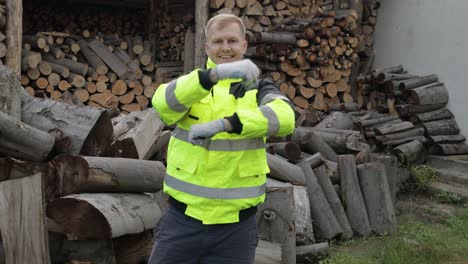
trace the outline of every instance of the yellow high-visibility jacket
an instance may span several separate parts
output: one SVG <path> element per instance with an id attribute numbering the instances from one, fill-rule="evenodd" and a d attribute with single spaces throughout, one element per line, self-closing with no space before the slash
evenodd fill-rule
<path id="1" fill-rule="evenodd" d="M 273 135 L 284 136 L 293 133 L 295 122 L 294 113 L 291 102 L 269 81 L 261 80 L 254 84 L 245 84 L 239 79 L 224 79 L 213 85 L 208 77 L 208 70 L 197 69 L 189 73 L 159 87 L 152 98 L 152 104 L 167 125 L 177 124 L 169 143 L 167 157 L 167 171 L 164 182 L 164 191 L 173 198 L 187 205 L 185 214 L 208 224 L 234 223 L 239 221 L 239 211 L 255 206 L 264 201 L 266 188 L 266 175 L 269 171 L 265 149 L 265 137 Z M 188 141 L 188 132 L 192 125 L 211 121 L 227 117 L 233 126 L 233 131 L 220 133 L 195 145 Z M 216 66 L 210 59 L 207 64 L 208 69 Z"/>

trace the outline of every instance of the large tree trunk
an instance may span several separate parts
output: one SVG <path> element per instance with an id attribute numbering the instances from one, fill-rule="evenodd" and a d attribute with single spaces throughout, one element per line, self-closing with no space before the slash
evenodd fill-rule
<path id="1" fill-rule="evenodd" d="M 158 139 L 162 132 L 165 126 L 159 115 L 152 107 L 144 111 L 133 112 L 122 119 L 114 126 L 114 133 L 115 137 L 112 145 L 114 156 L 137 159 L 150 159 L 155 153 L 153 145 L 157 143 Z"/>
<path id="2" fill-rule="evenodd" d="M 68 237 L 72 237 L 78 239 L 107 239 L 119 237 L 124 235 L 141 233 L 146 230 L 154 228 L 162 214 L 156 202 L 149 196 L 142 194 L 127 194 L 123 193 L 115 194 L 108 194 L 102 193 L 98 194 L 80 194 L 67 196 L 54 200 L 47 205 L 47 216 L 63 227 Z"/>
<path id="3" fill-rule="evenodd" d="M 439 86 L 423 87 L 416 88 L 412 90 L 405 91 L 405 95 L 407 98 L 407 102 L 410 104 L 426 105 L 443 104 L 447 103 L 449 98 L 447 88 L 443 84 Z"/>
<path id="4" fill-rule="evenodd" d="M 399 105 L 397 107 L 397 111 L 400 116 L 406 116 L 421 113 L 427 112 L 435 110 L 442 108 L 446 106 L 446 103 L 440 103 L 442 104 L 426 105 L 411 105 L 413 104 Z"/>
<path id="5" fill-rule="evenodd" d="M 358 234 L 365 236 L 370 234 L 371 230 L 366 207 L 359 183 L 356 166 L 356 161 L 354 155 L 340 155 L 337 162 L 338 173 L 340 176 L 341 196 L 349 222 L 353 231 Z"/>
<path id="6" fill-rule="evenodd" d="M 259 207 L 257 214 L 257 224 L 260 235 L 269 241 L 281 244 L 282 259 L 281 263 L 283 264 L 296 263 L 296 250 L 295 239 L 296 237 L 293 218 L 294 213 L 293 212 L 294 205 L 293 196 L 293 187 L 273 187 L 271 188 L 267 188 L 267 194 L 265 202 L 261 205 Z"/>
<path id="7" fill-rule="evenodd" d="M 21 86 L 17 74 L 13 72 L 9 69 L 2 65 L 0 65 L 0 111 L 10 116 L 14 119 L 20 121 L 21 119 L 21 101 L 20 92 Z"/>
<path id="8" fill-rule="evenodd" d="M 22 33 L 23 9 L 23 5 L 22 1 L 14 0 L 6 0 L 6 9 L 8 13 L 7 17 L 6 26 L 7 54 L 5 60 L 5 65 L 11 69 L 19 76 L 21 73 L 21 57 L 22 37 Z M 1 16 L 5 16 L 4 14 Z"/>
<path id="9" fill-rule="evenodd" d="M 412 123 L 425 122 L 433 121 L 443 119 L 450 119 L 454 117 L 450 110 L 446 108 L 436 110 L 432 111 L 413 115 L 411 115 L 409 119 Z"/>
<path id="10" fill-rule="evenodd" d="M 434 145 L 429 148 L 429 153 L 439 155 L 454 155 L 467 154 L 468 152 L 468 146 L 464 143 L 456 143 L 454 144 L 438 144 Z"/>
<path id="11" fill-rule="evenodd" d="M 42 186 L 40 173 L 32 176 L 15 180 L 11 180 L 0 183 L 0 221 L 0 227 L 2 240 L 6 255 L 6 263 L 29 263 L 46 264 L 50 263 L 48 240 L 45 215 L 44 214 Z"/>
<path id="12" fill-rule="evenodd" d="M 398 160 L 400 164 L 408 165 L 409 164 L 421 162 L 423 160 L 426 153 L 427 152 L 425 147 L 422 141 L 420 140 L 415 140 L 408 143 L 406 143 L 395 148 L 391 150 L 391 154 L 392 154 L 398 157 Z"/>
<path id="13" fill-rule="evenodd" d="M 111 121 L 107 111 L 91 107 L 80 107 L 48 99 L 32 98 L 23 103 L 22 110 L 22 121 L 31 126 L 46 132 L 55 132 L 57 139 L 56 149 L 57 153 L 71 154 L 75 155 L 79 154 L 93 156 L 99 156 L 104 154 L 110 144 L 113 134 L 113 130 Z"/>
<path id="14" fill-rule="evenodd" d="M 48 133 L 30 126 L 0 111 L 0 153 L 6 155 L 25 160 L 42 161 L 46 159 L 53 148 L 55 140 L 53 136 Z"/>
<path id="15" fill-rule="evenodd" d="M 276 143 L 271 143 L 267 144 L 268 150 L 270 152 L 274 152 L 272 153 L 277 154 L 285 158 L 294 163 L 295 162 L 301 158 L 301 151 L 300 147 L 296 144 L 291 142 L 280 142 Z"/>
<path id="16" fill-rule="evenodd" d="M 329 115 L 314 127 L 319 128 L 329 128 L 340 129 L 344 130 L 353 128 L 353 122 L 350 114 L 336 111 L 329 114 Z"/>
<path id="17" fill-rule="evenodd" d="M 357 166 L 358 175 L 361 188 L 365 201 L 371 227 L 374 232 L 379 235 L 382 235 L 386 233 L 393 233 L 396 229 L 396 218 L 385 171 L 385 165 L 380 163 L 365 163 Z"/>
<path id="18" fill-rule="evenodd" d="M 150 256 L 154 242 L 153 234 L 152 230 L 148 230 L 139 234 L 127 235 L 113 239 L 113 244 L 115 253 L 116 263 L 121 264 L 130 264 L 141 263 Z"/>
<path id="19" fill-rule="evenodd" d="M 306 183 L 307 191 L 309 196 L 311 213 L 312 219 L 315 223 L 315 227 L 318 232 L 317 236 L 324 239 L 331 239 L 341 235 L 343 231 L 338 222 L 316 177 L 311 167 L 310 157 L 298 163 L 303 171 L 306 178 Z"/>
<path id="20" fill-rule="evenodd" d="M 399 183 L 398 181 L 397 166 L 397 160 L 395 156 L 376 153 L 371 153 L 370 157 L 370 161 L 376 163 L 384 164 L 386 176 L 390 192 L 391 200 L 392 198 L 393 206 L 395 207 L 397 201 L 396 199 L 396 195 L 398 191 L 398 187 Z"/>
<path id="21" fill-rule="evenodd" d="M 422 123 L 422 124 L 425 129 L 426 135 L 432 136 L 433 135 L 454 135 L 459 134 L 460 130 L 455 120 L 456 119 L 444 119 L 442 120 L 433 121 Z"/>
<path id="22" fill-rule="evenodd" d="M 329 160 L 336 161 L 337 154 L 318 134 L 313 131 L 295 130 L 292 137 L 292 141 L 299 145 L 303 151 L 310 154 L 314 154 L 319 152 Z"/>
<path id="23" fill-rule="evenodd" d="M 119 158 L 88 157 L 65 155 L 60 155 L 51 161 L 49 171 L 45 185 L 48 199 L 53 199 L 71 194 L 90 192 L 96 193 L 119 192 L 129 192 L 136 193 L 149 192 L 153 193 L 162 189 L 165 172 L 165 167 L 161 162 Z"/>
<path id="24" fill-rule="evenodd" d="M 263 240 L 259 240 L 256 250 L 255 259 L 254 263 L 257 264 L 280 264 L 282 259 L 281 252 L 281 246 L 280 244 L 267 241 Z"/>

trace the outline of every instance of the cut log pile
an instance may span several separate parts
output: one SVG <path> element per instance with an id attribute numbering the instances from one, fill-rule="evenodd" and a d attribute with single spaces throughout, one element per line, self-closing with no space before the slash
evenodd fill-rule
<path id="1" fill-rule="evenodd" d="M 390 150 L 399 157 L 402 163 L 411 163 L 423 160 L 426 153 L 442 155 L 459 154 L 468 153 L 468 146 L 464 143 L 465 139 L 461 133 L 454 116 L 446 106 L 448 102 L 448 90 L 435 74 L 420 76 L 409 74 L 401 65 L 376 71 L 360 77 L 361 88 L 358 100 L 360 106 L 368 109 L 375 109 L 380 112 L 385 112 L 391 114 L 375 114 L 367 120 L 362 120 L 359 124 L 368 141 Z"/>
<path id="2" fill-rule="evenodd" d="M 89 7 L 82 14 L 69 9 L 52 10 L 44 7 L 35 7 L 26 10 L 32 13 L 25 22 L 25 32 L 23 36 L 22 69 L 21 83 L 31 95 L 59 100 L 68 100 L 74 96 L 81 104 L 108 109 L 118 109 L 125 113 L 143 110 L 150 106 L 150 100 L 158 85 L 183 73 L 183 44 L 186 28 L 192 21 L 194 17 L 187 17 L 181 22 L 168 19 L 161 29 L 161 34 L 167 37 L 158 42 L 141 33 L 145 31 L 142 24 L 144 11 L 130 15 L 126 10 L 90 11 Z"/>
<path id="3" fill-rule="evenodd" d="M 375 29 L 377 21 L 377 12 L 380 7 L 380 2 L 375 0 L 364 0 L 363 2 L 362 25 L 361 30 L 359 50 L 360 62 L 359 69 L 359 73 L 366 73 L 371 71 L 373 64 L 374 59 L 376 54 L 374 48 L 374 37 Z"/>
<path id="4" fill-rule="evenodd" d="M 270 75 L 280 88 L 293 102 L 299 108 L 306 109 L 310 105 L 313 109 L 324 110 L 328 103 L 352 102 L 351 89 L 348 83 L 353 63 L 358 60 L 357 48 L 359 44 L 358 27 L 358 11 L 354 9 L 344 10 L 339 9 L 325 12 L 316 4 L 312 1 L 252 1 L 214 0 L 209 2 L 214 14 L 231 13 L 241 16 L 246 26 L 249 45 L 246 55 L 253 60 L 265 75 Z"/>
<path id="5" fill-rule="evenodd" d="M 0 0 L 0 61 L 3 66 L 5 63 L 5 57 L 7 52 L 6 35 L 6 24 L 7 20 L 6 11 L 6 0 L 2 0 L 1 2 Z"/>
<path id="6" fill-rule="evenodd" d="M 7 263 L 36 263 L 40 254 L 49 259 L 48 230 L 51 238 L 59 240 L 51 243 L 51 258 L 53 262 L 68 263 L 85 260 L 94 263 L 138 263 L 150 254 L 153 241 L 152 230 L 162 214 L 159 204 L 148 194 L 161 191 L 165 170 L 163 159 L 169 133 L 153 108 L 110 119 L 114 112 L 91 107 L 74 105 L 45 98 L 32 97 L 21 87 L 16 74 L 0 65 L 0 128 L 2 132 L 0 138 L 0 188 L 9 192 L 23 195 L 15 196 L 2 191 L 5 195 L 0 197 L 0 206 L 6 211 L 12 212 L 18 208 L 36 208 L 28 213 L 27 221 L 18 221 L 16 213 L 1 213 L 0 224 Z M 24 246 L 24 236 L 32 234 L 31 242 Z M 46 207 L 41 206 L 44 199 Z M 29 254 L 34 249 L 35 254 Z"/>

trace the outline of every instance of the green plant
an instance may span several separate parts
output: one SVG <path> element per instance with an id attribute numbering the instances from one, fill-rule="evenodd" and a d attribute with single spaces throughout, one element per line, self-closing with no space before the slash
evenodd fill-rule
<path id="1" fill-rule="evenodd" d="M 434 169 L 428 166 L 422 165 L 415 165 L 410 167 L 410 176 L 405 185 L 405 190 L 412 192 L 423 192 L 427 191 L 429 185 L 433 182 L 439 180 L 437 174 Z"/>
<path id="2" fill-rule="evenodd" d="M 440 203 L 448 204 L 452 204 L 461 205 L 463 200 L 463 199 L 460 195 L 456 194 L 443 190 L 432 195 L 432 199 Z"/>

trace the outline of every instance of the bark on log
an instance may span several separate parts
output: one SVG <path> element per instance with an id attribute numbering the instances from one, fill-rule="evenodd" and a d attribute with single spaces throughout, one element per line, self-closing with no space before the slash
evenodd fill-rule
<path id="1" fill-rule="evenodd" d="M 425 76 L 415 78 L 400 82 L 398 86 L 399 89 L 402 90 L 412 89 L 438 81 L 438 79 L 437 75 L 433 74 Z"/>
<path id="2" fill-rule="evenodd" d="M 298 262 L 296 263 L 314 263 L 325 257 L 329 255 L 329 247 L 328 242 L 321 242 L 323 243 L 319 243 L 311 245 L 298 246 L 296 249 L 296 258 Z"/>
<path id="3" fill-rule="evenodd" d="M 17 120 L 10 116 L 0 111 L 0 153 L 20 159 L 36 161 L 42 161 L 46 159 L 53 148 L 55 140 L 53 136 L 46 132 L 44 132 L 27 124 Z"/>
<path id="4" fill-rule="evenodd" d="M 337 169 L 340 177 L 341 195 L 347 217 L 353 231 L 358 234 L 364 236 L 371 234 L 371 230 L 366 207 L 359 183 L 357 172 L 356 162 L 354 155 L 339 155 L 337 162 Z"/>
<path id="5" fill-rule="evenodd" d="M 195 63 L 194 68 L 203 68 L 206 60 L 206 55 L 204 48 L 204 44 L 206 40 L 204 38 L 204 29 L 208 20 L 209 14 L 209 1 L 203 0 L 196 0 L 195 3 L 195 47 L 194 45 L 195 53 Z"/>
<path id="6" fill-rule="evenodd" d="M 465 137 L 463 135 L 459 134 L 457 135 L 443 135 L 429 136 L 427 137 L 429 141 L 430 144 L 435 144 L 454 143 L 459 143 L 465 141 Z"/>
<path id="7" fill-rule="evenodd" d="M 124 79 L 129 75 L 130 69 L 116 56 L 110 51 L 107 48 L 103 43 L 98 40 L 93 40 L 92 42 L 88 43 L 89 48 L 95 52 L 119 77 L 119 78 Z"/>
<path id="8" fill-rule="evenodd" d="M 440 109 L 428 112 L 412 115 L 409 117 L 409 121 L 415 124 L 419 122 L 426 122 L 438 120 L 443 119 L 450 119 L 454 117 L 452 113 L 449 109 L 445 108 L 441 108 L 443 109 Z"/>
<path id="9" fill-rule="evenodd" d="M 327 171 L 326 165 L 322 165 L 313 169 L 315 175 L 332 210 L 335 216 L 343 231 L 343 233 L 340 239 L 345 240 L 351 239 L 353 236 L 353 232 L 350 225 L 343 207 L 337 193 L 336 193 Z"/>
<path id="10" fill-rule="evenodd" d="M 322 190 L 318 181 L 311 167 L 310 158 L 307 158 L 299 163 L 298 166 L 300 166 L 303 171 L 306 178 L 306 184 L 307 190 L 309 197 L 312 220 L 315 221 L 315 226 L 317 231 L 316 236 L 325 239 L 331 239 L 340 236 L 343 232 L 329 204 L 325 195 Z"/>
<path id="11" fill-rule="evenodd" d="M 439 86 L 426 87 L 428 88 L 421 87 L 406 91 L 404 94 L 407 99 L 405 100 L 410 104 L 423 105 L 446 104 L 448 101 L 449 97 L 447 88 L 443 84 Z"/>
<path id="12" fill-rule="evenodd" d="M 26 124 L 46 132 L 55 132 L 57 139 L 56 151 L 59 153 L 64 153 L 76 155 L 79 154 L 93 156 L 99 156 L 105 153 L 112 139 L 113 133 L 112 125 L 109 117 L 107 111 L 89 107 L 80 107 L 47 99 L 31 98 L 30 100 L 23 103 L 22 110 L 22 119 Z"/>
<path id="13" fill-rule="evenodd" d="M 389 188 L 393 206 L 395 207 L 397 201 L 396 196 L 399 189 L 399 185 L 398 172 L 397 158 L 395 156 L 382 154 L 378 153 L 371 153 L 370 156 L 370 162 L 379 163 L 384 164 L 386 176 Z"/>
<path id="14" fill-rule="evenodd" d="M 49 54 L 48 54 L 44 56 L 43 61 L 47 61 L 49 63 L 54 63 L 60 65 L 69 69 L 69 71 L 83 76 L 86 76 L 88 72 L 89 67 L 88 65 L 65 58 L 57 59 L 51 55 Z"/>
<path id="15" fill-rule="evenodd" d="M 88 62 L 96 72 L 96 73 L 101 75 L 103 74 L 107 74 L 108 72 L 108 68 L 100 58 L 97 54 L 88 47 L 88 42 L 84 40 L 79 40 L 78 43 L 81 52 Z"/>
<path id="16" fill-rule="evenodd" d="M 149 159 L 156 153 L 152 151 L 153 145 L 157 143 L 157 140 L 165 126 L 161 120 L 158 112 L 151 108 L 144 111 L 133 112 L 120 121 L 114 128 L 114 141 L 112 145 L 114 156 L 138 159 Z"/>
<path id="17" fill-rule="evenodd" d="M 0 224 L 1 236 L 6 255 L 6 263 L 31 263 L 46 264 L 50 263 L 47 231 L 43 203 L 43 196 L 40 173 L 30 177 L 2 182 L 0 184 L 0 210 L 2 213 L 0 216 Z"/>
<path id="18" fill-rule="evenodd" d="M 257 246 L 255 254 L 255 259 L 254 263 L 257 264 L 280 264 L 282 259 L 281 252 L 281 246 L 280 244 L 267 241 L 263 240 L 260 239 Z"/>
<path id="19" fill-rule="evenodd" d="M 21 120 L 21 108 L 20 89 L 22 89 L 17 75 L 11 70 L 0 64 L 0 111 L 6 114 L 11 116 L 15 120 Z"/>
<path id="20" fill-rule="evenodd" d="M 267 153 L 267 159 L 270 170 L 269 177 L 276 179 L 281 181 L 290 182 L 296 185 L 305 185 L 305 178 L 303 171 L 297 166 L 277 156 Z"/>
<path id="21" fill-rule="evenodd" d="M 378 135 L 384 135 L 398 132 L 410 129 L 414 127 L 413 123 L 406 121 L 402 121 L 404 122 L 401 122 L 393 124 L 388 124 L 380 126 L 374 129 L 375 133 Z"/>
<path id="22" fill-rule="evenodd" d="M 319 136 L 313 131 L 307 131 L 307 133 L 302 133 L 298 131 L 294 131 L 292 138 L 292 141 L 299 145 L 303 151 L 310 154 L 314 154 L 318 152 L 322 153 L 325 157 L 327 159 L 332 161 L 336 161 L 336 157 L 337 155 L 335 151 Z"/>
<path id="23" fill-rule="evenodd" d="M 7 20 L 6 23 L 6 40 L 7 52 L 5 60 L 5 65 L 14 71 L 18 77 L 21 75 L 21 52 L 22 46 L 23 12 L 23 5 L 22 1 L 8 0 L 6 3 L 6 8 L 8 11 L 8 15 L 6 15 Z"/>
<path id="24" fill-rule="evenodd" d="M 464 143 L 457 143 L 453 144 L 438 144 L 434 145 L 429 148 L 429 152 L 430 154 L 443 155 L 454 155 L 467 154 L 468 152 L 468 146 Z"/>
<path id="25" fill-rule="evenodd" d="M 271 143 L 267 144 L 267 145 L 269 149 L 271 148 L 273 152 L 273 154 L 277 154 L 287 159 L 293 163 L 301 158 L 301 151 L 300 147 L 296 144 L 291 142 L 280 142 L 278 143 Z"/>
<path id="26" fill-rule="evenodd" d="M 123 264 L 128 264 L 141 263 L 150 258 L 152 249 L 154 242 L 153 234 L 152 230 L 148 230 L 142 233 L 133 235 L 127 235 L 113 239 L 113 245 L 115 253 L 116 263 Z"/>
<path id="27" fill-rule="evenodd" d="M 188 29 L 185 34 L 184 43 L 184 73 L 188 73 L 192 71 L 195 67 L 194 68 L 195 60 L 194 54 L 195 50 L 194 48 L 195 46 L 195 35 L 192 29 Z"/>
<path id="28" fill-rule="evenodd" d="M 455 120 L 456 119 L 442 119 L 444 120 L 440 120 L 422 123 L 423 128 L 424 127 L 426 135 L 454 135 L 459 134 L 460 130 Z"/>
<path id="29" fill-rule="evenodd" d="M 354 128 L 353 127 L 353 123 L 350 115 L 346 113 L 336 111 L 331 113 L 328 116 L 315 126 L 317 128 L 329 128 L 340 129 L 345 130 Z"/>
<path id="30" fill-rule="evenodd" d="M 373 232 L 379 235 L 382 235 L 388 233 L 392 233 L 396 231 L 396 218 L 393 204 L 387 179 L 385 165 L 380 163 L 365 163 L 357 166 L 359 181 L 366 205 L 369 221 Z"/>
<path id="31" fill-rule="evenodd" d="M 0 182 L 12 179 L 17 179 L 27 177 L 33 175 L 37 170 L 38 164 L 35 162 L 25 161 L 19 160 L 9 157 L 0 158 L 0 171 L 2 172 L 0 175 Z"/>
<path id="32" fill-rule="evenodd" d="M 408 143 L 399 146 L 391 150 L 391 154 L 396 155 L 400 164 L 407 165 L 420 162 L 422 161 L 426 153 L 426 150 L 424 145 L 422 141 L 420 140 L 415 140 Z"/>
<path id="33" fill-rule="evenodd" d="M 399 140 L 405 138 L 419 136 L 423 136 L 424 134 L 424 128 L 420 127 L 416 127 L 405 131 L 394 133 L 377 136 L 376 137 L 377 140 L 382 142 L 386 141 Z"/>
<path id="34" fill-rule="evenodd" d="M 161 162 L 119 158 L 89 157 L 65 155 L 61 155 L 54 158 L 49 164 L 49 169 L 45 184 L 48 199 L 53 199 L 71 194 L 83 193 L 87 192 L 94 193 L 102 193 L 123 192 L 136 193 L 149 192 L 153 193 L 158 191 L 162 188 L 165 172 L 165 167 Z"/>
<path id="35" fill-rule="evenodd" d="M 393 140 L 383 141 L 382 144 L 386 146 L 396 146 L 416 140 L 425 140 L 425 137 L 423 136 L 414 136 L 410 137 L 406 137 L 401 139 Z"/>
<path id="36" fill-rule="evenodd" d="M 398 120 L 400 118 L 396 115 L 389 115 L 391 116 L 386 116 L 373 119 L 371 119 L 360 121 L 360 126 L 363 127 L 373 126 L 374 125 L 386 123 L 394 120 Z"/>
<path id="37" fill-rule="evenodd" d="M 446 106 L 446 102 L 442 104 L 428 105 L 413 105 L 409 104 L 405 105 L 398 105 L 397 108 L 397 112 L 398 112 L 400 116 L 406 116 L 421 113 L 427 112 L 435 110 L 442 108 Z"/>
<path id="38" fill-rule="evenodd" d="M 156 202 L 149 196 L 142 194 L 106 194 L 102 193 L 100 194 L 84 194 L 70 195 L 54 200 L 47 205 L 47 216 L 64 227 L 67 236 L 77 239 L 108 239 L 118 237 L 129 234 L 136 234 L 155 227 L 162 213 Z"/>
<path id="39" fill-rule="evenodd" d="M 273 187 L 271 188 L 267 188 L 267 196 L 265 202 L 261 205 L 259 207 L 257 214 L 257 225 L 259 234 L 267 240 L 272 242 L 281 243 L 282 264 L 296 263 L 296 250 L 295 239 L 296 237 L 293 218 L 294 213 L 293 212 L 294 205 L 293 196 L 293 187 Z"/>

